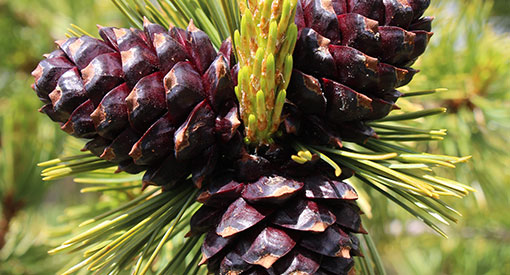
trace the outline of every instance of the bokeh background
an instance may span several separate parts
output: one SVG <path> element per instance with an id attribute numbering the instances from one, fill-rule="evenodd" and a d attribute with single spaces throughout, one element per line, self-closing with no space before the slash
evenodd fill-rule
<path id="1" fill-rule="evenodd" d="M 448 114 L 431 118 L 425 122 L 432 128 L 447 128 L 450 134 L 444 141 L 416 144 L 426 151 L 462 156 L 473 155 L 473 160 L 449 173 L 460 181 L 474 187 L 478 191 L 465 199 L 448 201 L 464 214 L 458 223 L 444 228 L 449 236 L 448 240 L 439 236 L 397 206 L 374 193 L 370 200 L 371 210 L 365 216 L 365 224 L 373 236 L 389 274 L 467 274 L 510 274 L 510 13 L 510 0 L 434 0 L 427 14 L 435 16 L 434 29 L 435 34 L 427 51 L 416 65 L 421 71 L 406 89 L 412 91 L 448 87 L 446 91 L 401 104 L 418 109 L 424 106 L 440 106 L 449 108 Z M 37 164 L 62 154 L 67 140 L 54 123 L 37 112 L 40 104 L 30 87 L 32 80 L 30 74 L 44 54 L 54 48 L 53 40 L 65 38 L 66 30 L 72 22 L 91 33 L 95 33 L 96 24 L 122 26 L 130 25 L 110 1 L 98 0 L 0 0 L 0 248 L 0 274 L 55 274 L 69 262 L 69 256 L 48 256 L 47 251 L 56 245 L 73 230 L 82 214 L 101 208 L 104 203 L 116 203 L 111 198 L 107 201 L 95 195 L 80 194 L 81 186 L 70 179 L 56 182 L 42 182 Z"/>

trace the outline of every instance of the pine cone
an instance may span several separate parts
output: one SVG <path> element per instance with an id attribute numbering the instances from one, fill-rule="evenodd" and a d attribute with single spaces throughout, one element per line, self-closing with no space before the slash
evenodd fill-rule
<path id="1" fill-rule="evenodd" d="M 203 257 L 202 263 L 207 262 L 209 271 L 219 274 L 347 274 L 353 266 L 352 256 L 360 255 L 359 242 L 354 233 L 366 233 L 361 224 L 360 211 L 354 202 L 358 197 L 354 189 L 343 181 L 327 179 L 314 165 L 315 174 L 310 168 L 306 177 L 291 177 L 287 175 L 282 176 L 275 173 L 270 176 L 264 176 L 253 182 L 238 182 L 227 174 L 214 179 L 200 195 L 198 200 L 204 204 L 192 218 L 190 235 L 200 234 L 208 230 L 202 249 Z"/>
<path id="2" fill-rule="evenodd" d="M 378 119 L 386 116 L 391 110 L 398 108 L 395 103 L 401 94 L 395 88 L 408 84 L 417 71 L 409 67 L 424 52 L 432 33 L 430 32 L 432 17 L 421 17 L 431 1 L 427 0 L 370 0 L 366 1 L 352 0 L 298 0 L 295 20 L 299 33 L 294 54 L 295 67 L 286 97 L 298 108 L 287 108 L 288 119 L 286 123 L 291 131 L 296 132 L 299 128 L 312 129 L 310 141 L 315 142 L 322 137 L 323 141 L 336 145 L 340 139 L 359 142 L 371 136 L 375 136 L 375 132 L 362 122 Z M 306 130 L 299 135 L 307 135 Z"/>
<path id="3" fill-rule="evenodd" d="M 76 137 L 91 139 L 84 148 L 106 160 L 119 164 L 119 170 L 135 173 L 147 170 L 144 176 L 144 184 L 164 185 L 168 188 L 189 175 L 193 171 L 194 182 L 199 186 L 206 175 L 214 169 L 220 144 L 226 143 L 235 135 L 240 124 L 234 99 L 231 71 L 232 49 L 230 40 L 225 41 L 218 54 L 206 34 L 192 24 L 185 30 L 174 27 L 168 31 L 161 26 L 145 22 L 144 32 L 136 29 L 99 28 L 100 40 L 88 36 L 74 37 L 64 41 L 56 41 L 60 48 L 45 57 L 34 71 L 35 83 L 33 87 L 42 101 L 47 104 L 40 109 L 53 120 L 61 123 L 63 130 Z M 207 162 L 207 170 L 201 167 Z"/>

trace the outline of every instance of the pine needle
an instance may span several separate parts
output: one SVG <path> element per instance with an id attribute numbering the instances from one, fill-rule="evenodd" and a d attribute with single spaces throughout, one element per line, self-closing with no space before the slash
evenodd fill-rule
<path id="1" fill-rule="evenodd" d="M 425 95 L 434 94 L 438 92 L 444 92 L 449 90 L 446 88 L 437 88 L 435 89 L 429 90 L 419 91 L 404 93 L 403 92 L 402 97 L 408 97 L 421 96 Z"/>
<path id="2" fill-rule="evenodd" d="M 446 112 L 447 108 L 432 108 L 434 109 L 429 109 L 413 112 L 406 113 L 398 115 L 391 115 L 381 119 L 377 120 L 378 122 L 387 121 L 395 121 L 410 120 L 440 114 Z"/>
<path id="3" fill-rule="evenodd" d="M 193 201 L 198 190 L 195 190 L 192 195 L 188 197 L 186 201 L 182 207 L 177 217 L 172 224 L 158 244 L 158 245 L 146 264 L 145 266 L 140 273 L 142 275 L 146 274 L 156 257 L 159 253 L 161 249 L 168 239 L 170 235 L 173 231 L 175 227 L 179 222 L 187 208 Z"/>

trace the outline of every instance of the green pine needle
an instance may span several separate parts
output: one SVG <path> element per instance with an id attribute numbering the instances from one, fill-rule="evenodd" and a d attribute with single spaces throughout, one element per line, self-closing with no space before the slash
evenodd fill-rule
<path id="1" fill-rule="evenodd" d="M 172 191 L 156 193 L 158 189 L 153 189 L 141 194 L 131 201 L 115 209 L 109 211 L 79 225 L 90 228 L 62 243 L 62 245 L 48 252 L 53 254 L 65 251 L 84 250 L 85 259 L 68 270 L 63 274 L 69 274 L 86 267 L 90 270 L 102 273 L 118 272 L 131 263 L 133 258 L 137 258 L 137 274 L 145 274 L 153 264 L 167 242 L 177 235 L 182 233 L 189 225 L 189 219 L 198 206 L 194 201 L 198 190 L 188 181 L 182 182 L 182 187 Z M 91 224 L 97 224 L 91 228 Z"/>
<path id="2" fill-rule="evenodd" d="M 373 274 L 382 275 L 386 275 L 386 273 L 382 260 L 372 239 L 370 234 L 361 234 L 361 241 L 360 248 L 364 256 L 365 257 L 357 257 L 356 260 L 364 259 L 365 265 L 369 265 L 373 266 Z"/>
<path id="3" fill-rule="evenodd" d="M 381 119 L 377 121 L 379 122 L 386 121 L 396 121 L 409 120 L 421 118 L 428 116 L 436 115 L 439 114 L 444 113 L 448 110 L 445 108 L 434 108 L 432 109 L 428 109 L 420 111 L 415 112 L 411 112 L 398 115 L 391 115 Z"/>
<path id="4" fill-rule="evenodd" d="M 402 97 L 408 97 L 421 96 L 425 95 L 434 94 L 438 92 L 445 92 L 449 90 L 446 88 L 437 88 L 435 89 L 429 90 L 419 91 L 404 93 L 403 92 Z"/>

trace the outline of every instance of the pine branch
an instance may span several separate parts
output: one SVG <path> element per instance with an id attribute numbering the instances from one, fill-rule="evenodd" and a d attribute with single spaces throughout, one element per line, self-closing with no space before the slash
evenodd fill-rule
<path id="1" fill-rule="evenodd" d="M 279 126 L 281 110 L 285 101 L 285 93 L 292 69 L 292 53 L 298 30 L 287 17 L 293 13 L 291 7 L 281 21 L 268 23 L 270 7 L 265 1 L 264 9 L 252 10 L 236 1 L 214 0 L 210 1 L 160 0 L 156 2 L 135 0 L 112 0 L 115 4 L 135 26 L 141 28 L 144 18 L 168 26 L 173 25 L 184 27 L 191 20 L 208 34 L 216 48 L 229 36 L 233 36 L 241 69 L 239 73 L 239 84 L 236 94 L 241 105 L 241 111 L 250 109 L 254 112 L 244 117 L 245 129 L 263 129 L 259 140 L 268 141 L 267 128 L 275 132 Z M 378 138 L 369 138 L 363 143 L 345 143 L 343 148 L 308 145 L 295 140 L 296 155 L 291 156 L 293 160 L 302 164 L 318 158 L 327 163 L 334 169 L 336 176 L 340 176 L 344 167 L 352 170 L 359 181 L 379 192 L 442 235 L 447 236 L 437 224 L 455 222 L 459 213 L 440 200 L 441 196 L 462 197 L 474 190 L 470 187 L 435 175 L 432 168 L 439 167 L 455 168 L 455 164 L 466 161 L 470 157 L 456 157 L 421 153 L 408 148 L 401 142 L 414 142 L 432 140 L 442 140 L 446 134 L 446 129 L 426 129 L 408 126 L 405 122 L 443 113 L 446 108 L 435 108 L 389 116 L 366 124 L 377 129 Z M 83 222 L 80 226 L 89 228 L 49 252 L 82 251 L 86 258 L 63 273 L 68 274 L 83 268 L 96 272 L 114 274 L 134 263 L 134 274 L 146 274 L 155 263 L 169 241 L 186 230 L 192 215 L 200 205 L 194 202 L 197 190 L 193 189 L 190 180 L 179 183 L 180 188 L 164 192 L 152 189 L 140 194 L 129 202 Z M 41 166 L 51 166 L 41 172 L 46 181 L 74 175 L 85 176 L 74 181 L 101 185 L 82 189 L 82 192 L 118 192 L 140 188 L 139 176 L 114 175 L 113 164 L 88 154 L 84 154 L 48 161 Z M 178 246 L 172 260 L 158 268 L 160 274 L 196 274 L 200 270 L 195 266 L 199 260 L 199 245 L 203 236 L 190 237 Z M 364 238 L 363 247 L 374 260 L 361 259 L 358 264 L 365 274 L 385 274 L 370 236 Z M 403 94 L 408 97 L 436 93 L 443 89 L 436 89 Z M 262 76 L 258 87 L 250 87 L 251 76 L 260 72 Z M 70 33 L 77 36 L 85 32 L 74 25 Z M 287 44 L 280 39 L 284 33 L 292 34 Z M 275 83 L 275 71 L 282 73 L 281 83 Z M 252 22 L 257 13 L 261 14 L 259 25 Z M 290 1 L 283 1 L 283 6 L 293 7 Z M 248 131 L 249 138 L 253 138 L 258 134 Z M 258 37 L 259 41 L 251 41 L 249 37 Z M 285 49 L 280 57 L 278 50 Z M 269 121 L 270 128 L 263 127 Z M 256 48 L 252 42 L 259 42 Z"/>

